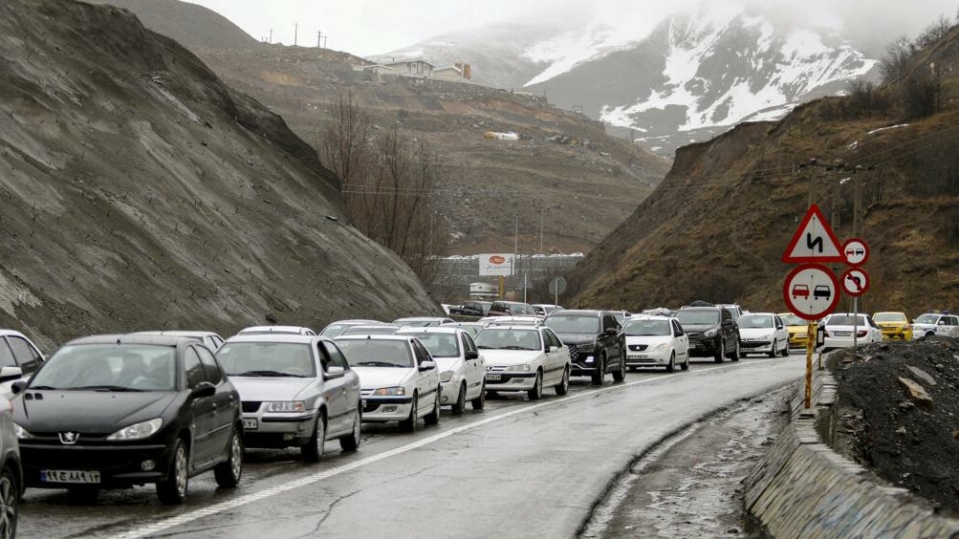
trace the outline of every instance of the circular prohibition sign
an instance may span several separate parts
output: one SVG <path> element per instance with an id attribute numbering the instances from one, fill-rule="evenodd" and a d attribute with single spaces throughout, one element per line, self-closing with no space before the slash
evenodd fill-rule
<path id="1" fill-rule="evenodd" d="M 840 284 L 834 273 L 826 267 L 818 264 L 806 264 L 797 267 L 790 271 L 786 278 L 783 289 L 783 295 L 785 303 L 789 310 L 801 318 L 810 321 L 815 321 L 834 311 L 839 302 L 840 296 Z"/>

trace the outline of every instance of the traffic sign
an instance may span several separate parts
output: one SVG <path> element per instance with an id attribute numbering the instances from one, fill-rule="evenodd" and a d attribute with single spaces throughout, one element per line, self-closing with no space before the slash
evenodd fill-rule
<path id="1" fill-rule="evenodd" d="M 566 280 L 562 277 L 556 277 L 550 281 L 548 287 L 549 293 L 556 295 L 562 294 L 565 292 L 567 284 Z"/>
<path id="2" fill-rule="evenodd" d="M 845 258 L 840 250 L 840 243 L 817 205 L 813 204 L 808 210 L 804 218 L 793 237 L 782 258 L 783 263 L 822 263 L 845 262 Z"/>
<path id="3" fill-rule="evenodd" d="M 870 284 L 868 275 L 863 269 L 854 267 L 846 270 L 841 277 L 841 281 L 842 287 L 846 294 L 852 297 L 858 297 L 864 294 L 868 291 Z"/>
<path id="4" fill-rule="evenodd" d="M 795 267 L 787 276 L 783 290 L 784 299 L 789 310 L 801 318 L 812 321 L 816 320 L 833 311 L 839 302 L 840 294 L 840 286 L 834 274 L 827 268 L 821 265 L 812 264 Z"/>
<path id="5" fill-rule="evenodd" d="M 863 240 L 859 238 L 853 238 L 846 241 L 843 247 L 844 262 L 848 265 L 853 266 L 859 266 L 863 265 L 868 261 L 870 254 L 870 250 L 867 243 Z"/>

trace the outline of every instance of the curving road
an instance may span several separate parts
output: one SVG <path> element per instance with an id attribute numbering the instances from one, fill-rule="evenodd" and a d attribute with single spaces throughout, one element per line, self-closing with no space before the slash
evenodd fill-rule
<path id="1" fill-rule="evenodd" d="M 805 358 L 795 355 L 777 359 L 748 358 L 736 363 L 695 363 L 689 371 L 666 374 L 656 370 L 629 374 L 625 383 L 597 388 L 575 378 L 569 396 L 551 396 L 534 404 L 519 396 L 501 396 L 487 401 L 487 410 L 454 416 L 444 412 L 441 425 L 405 435 L 392 426 L 365 426 L 363 445 L 355 454 L 341 454 L 337 443 L 329 444 L 321 464 L 301 464 L 298 451 L 248 451 L 242 486 L 234 491 L 217 490 L 210 473 L 191 480 L 189 500 L 181 507 L 164 507 L 157 503 L 152 486 L 102 493 L 97 504 L 76 506 L 62 491 L 28 490 L 22 511 L 18 538 L 92 537 L 133 538 L 144 537 L 286 539 L 309 537 L 363 538 L 404 537 L 440 538 L 575 537 L 594 505 L 610 484 L 635 458 L 667 434 L 739 399 L 769 391 L 801 378 Z"/>

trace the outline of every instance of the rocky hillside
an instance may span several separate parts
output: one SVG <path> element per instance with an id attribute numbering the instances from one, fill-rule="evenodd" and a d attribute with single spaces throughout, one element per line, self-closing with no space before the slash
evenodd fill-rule
<path id="1" fill-rule="evenodd" d="M 208 328 L 228 334 L 239 326 L 270 321 L 318 326 L 331 319 L 360 315 L 380 317 L 434 308 L 416 277 L 391 254 L 371 243 L 343 220 L 336 179 L 320 164 L 313 149 L 288 129 L 283 120 L 252 99 L 227 87 L 192 54 L 171 40 L 148 31 L 126 10 L 62 0 L 5 0 L 0 9 L 0 199 L 0 326 L 24 329 L 46 346 L 80 334 L 156 328 Z"/>
<path id="2" fill-rule="evenodd" d="M 954 170 L 959 169 L 959 156 L 952 150 L 959 141 L 959 102 L 952 98 L 959 84 L 955 76 L 959 51 L 959 30 L 954 29 L 945 40 L 918 53 L 909 72 L 920 76 L 932 63 L 938 67 L 934 77 L 942 81 L 941 109 L 933 115 L 911 120 L 902 96 L 914 91 L 908 82 L 846 98 L 825 98 L 799 108 L 779 122 L 745 124 L 713 140 L 679 149 L 674 167 L 655 193 L 638 206 L 637 210 L 577 267 L 574 280 L 578 290 L 577 305 L 616 305 L 635 309 L 662 305 L 677 306 L 696 297 L 727 301 L 737 300 L 753 310 L 783 310 L 781 289 L 788 267 L 779 260 L 810 200 L 821 205 L 841 239 L 851 237 L 856 183 L 860 183 L 863 211 L 860 235 L 870 243 L 873 255 L 866 267 L 871 277 L 871 289 L 861 302 L 864 311 L 903 310 L 912 315 L 931 309 L 959 309 L 959 182 Z M 820 166 L 797 168 L 816 157 Z"/>

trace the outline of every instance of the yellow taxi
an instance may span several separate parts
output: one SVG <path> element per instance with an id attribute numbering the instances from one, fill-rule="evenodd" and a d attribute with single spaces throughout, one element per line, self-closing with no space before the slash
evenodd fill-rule
<path id="1" fill-rule="evenodd" d="M 904 312 L 878 312 L 873 315 L 874 322 L 881 328 L 883 341 L 911 341 L 913 338 L 913 331 L 908 318 Z"/>
<path id="2" fill-rule="evenodd" d="M 789 335 L 789 347 L 799 347 L 806 348 L 808 341 L 808 337 L 807 333 L 808 327 L 808 322 L 792 313 L 780 313 L 779 315 L 782 319 L 787 327 Z"/>

